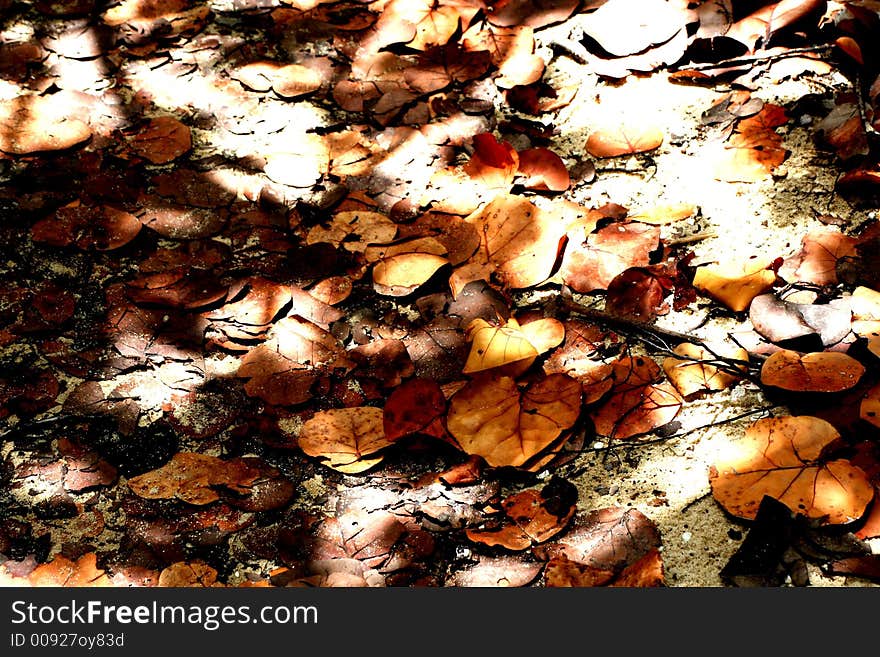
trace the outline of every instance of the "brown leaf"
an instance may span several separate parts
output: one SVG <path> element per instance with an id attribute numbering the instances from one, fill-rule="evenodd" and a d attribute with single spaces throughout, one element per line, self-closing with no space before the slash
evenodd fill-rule
<path id="1" fill-rule="evenodd" d="M 806 282 L 818 285 L 834 285 L 838 284 L 837 271 L 838 262 L 843 258 L 856 257 L 858 239 L 844 235 L 838 229 L 826 228 L 809 232 L 803 238 L 800 252 L 784 260 L 779 270 L 779 276 L 790 283 Z"/>
<path id="2" fill-rule="evenodd" d="M 11 100 L 5 100 L 0 109 L 0 150 L 13 155 L 17 155 L 64 150 L 82 144 L 92 137 L 92 128 L 81 120 L 67 116 L 62 93 L 54 97 L 50 94 L 43 96 L 20 96 Z"/>
<path id="3" fill-rule="evenodd" d="M 520 466 L 552 444 L 563 430 L 572 426 L 580 414 L 580 386 L 577 381 L 561 374 L 552 374 L 521 391 L 512 377 L 483 376 L 470 381 L 452 397 L 447 417 L 447 428 L 465 452 L 481 456 L 493 467 Z"/>
<path id="4" fill-rule="evenodd" d="M 575 486 L 564 479 L 554 477 L 541 489 L 528 489 L 507 497 L 501 504 L 506 517 L 499 526 L 486 529 L 468 529 L 465 534 L 470 541 L 491 546 L 499 545 L 511 550 L 520 551 L 548 540 L 563 530 L 574 515 L 576 510 L 578 494 Z"/>
<path id="5" fill-rule="evenodd" d="M 445 246 L 432 237 L 421 237 L 391 244 L 366 247 L 364 254 L 367 262 L 375 263 L 372 272 L 374 288 L 378 293 L 389 296 L 407 296 L 427 282 L 441 268 L 449 263 Z"/>
<path id="6" fill-rule="evenodd" d="M 637 223 L 614 223 L 585 235 L 583 227 L 577 226 L 569 230 L 569 240 L 559 272 L 564 282 L 578 292 L 585 293 L 607 289 L 614 278 L 631 267 L 648 267 L 650 254 L 659 244 L 660 231 L 658 227 Z"/>
<path id="7" fill-rule="evenodd" d="M 675 389 L 667 383 L 658 383 L 662 377 L 660 366 L 650 359 L 642 357 L 624 357 L 615 364 L 613 372 L 614 384 L 609 397 L 590 413 L 598 434 L 614 439 L 626 439 L 643 435 L 669 423 L 677 416 L 684 401 Z"/>
<path id="8" fill-rule="evenodd" d="M 136 495 L 149 499 L 179 499 L 190 504 L 201 505 L 208 504 L 220 499 L 217 489 L 221 487 L 240 494 L 248 494 L 259 473 L 242 459 L 225 460 L 204 454 L 188 452 L 179 452 L 167 463 L 159 468 L 134 477 L 128 480 L 128 486 Z"/>
<path id="9" fill-rule="evenodd" d="M 563 556 L 572 562 L 617 575 L 630 565 L 637 562 L 661 546 L 661 538 L 655 523 L 639 511 L 631 508 L 610 507 L 579 514 L 575 517 L 567 532 L 557 540 L 533 547 L 533 552 L 538 559 L 549 560 Z"/>
<path id="10" fill-rule="evenodd" d="M 809 416 L 789 417 L 761 419 L 749 427 L 743 437 L 731 443 L 710 468 L 710 482 L 715 499 L 729 512 L 739 517 L 754 519 L 761 501 L 765 495 L 776 498 L 794 512 L 831 524 L 849 523 L 861 517 L 874 494 L 873 487 L 864 472 L 845 459 L 827 460 L 824 453 L 841 438 L 836 429 L 824 420 Z"/>
<path id="11" fill-rule="evenodd" d="M 605 331 L 595 325 L 575 320 L 570 320 L 564 323 L 565 333 L 565 342 L 551 354 L 544 364 L 544 372 L 549 373 L 563 373 L 579 380 L 582 386 L 584 404 L 591 404 L 605 395 L 612 387 L 614 383 L 613 375 L 614 365 L 620 357 L 625 345 Z"/>
<path id="12" fill-rule="evenodd" d="M 178 120 L 170 116 L 159 116 L 149 120 L 145 126 L 129 140 L 131 151 L 138 156 L 143 158 L 154 164 L 166 164 L 186 153 L 192 148 L 190 129 Z"/>
<path id="13" fill-rule="evenodd" d="M 406 382 L 392 392 L 385 404 L 383 411 L 383 426 L 386 439 L 393 442 L 403 437 L 415 434 L 425 434 L 440 438 L 446 438 L 446 431 L 443 424 L 447 406 L 447 401 L 438 383 L 432 379 L 416 378 Z"/>
<path id="14" fill-rule="evenodd" d="M 170 565 L 162 570 L 159 574 L 157 586 L 178 588 L 187 587 L 223 587 L 221 583 L 217 582 L 218 571 L 200 560 L 188 562 L 178 562 Z"/>
<path id="15" fill-rule="evenodd" d="M 459 587 L 523 587 L 531 583 L 541 573 L 541 567 L 539 563 L 527 561 L 516 555 L 506 555 L 497 557 L 480 556 L 478 563 L 460 569 L 456 569 L 451 578 L 452 585 Z"/>
<path id="16" fill-rule="evenodd" d="M 325 242 L 352 252 L 363 252 L 369 244 L 374 243 L 380 244 L 391 242 L 397 234 L 397 226 L 385 215 L 377 212 L 367 211 L 345 211 L 336 213 L 328 226 L 319 225 L 314 227 L 309 231 L 306 242 L 310 244 Z"/>
<path id="17" fill-rule="evenodd" d="M 385 434 L 383 426 L 383 409 L 371 407 L 356 407 L 320 411 L 304 424 L 300 433 L 298 442 L 301 449 L 308 455 L 322 458 L 322 464 L 345 473 L 358 473 L 368 469 L 379 463 L 383 458 L 381 451 L 393 443 Z"/>
<path id="18" fill-rule="evenodd" d="M 664 299 L 673 289 L 672 279 L 662 269 L 654 268 L 635 267 L 624 270 L 609 283 L 605 299 L 605 312 L 624 317 L 632 317 L 642 321 L 653 321 L 658 315 L 668 312 L 668 305 L 664 303 Z"/>
<path id="19" fill-rule="evenodd" d="M 60 208 L 52 215 L 35 223 L 31 228 L 31 235 L 34 241 L 56 246 L 74 245 L 83 250 L 111 250 L 119 248 L 131 242 L 140 232 L 142 224 L 136 217 L 122 210 L 109 206 L 101 206 L 93 207 L 76 204 Z"/>
<path id="20" fill-rule="evenodd" d="M 818 352 L 803 354 L 789 350 L 779 350 L 766 359 L 761 369 L 761 380 L 762 384 L 796 392 L 838 392 L 852 388 L 858 383 L 865 371 L 865 367 L 851 356 L 837 352 Z"/>

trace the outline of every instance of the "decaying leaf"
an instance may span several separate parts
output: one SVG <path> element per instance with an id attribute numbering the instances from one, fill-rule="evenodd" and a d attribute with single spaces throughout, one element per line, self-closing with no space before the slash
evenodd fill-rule
<path id="1" fill-rule="evenodd" d="M 514 551 L 525 550 L 531 546 L 548 540 L 563 530 L 575 513 L 578 495 L 576 487 L 570 482 L 555 476 L 541 489 L 528 489 L 510 496 L 501 503 L 506 518 L 496 527 L 467 530 L 466 534 L 469 540 L 491 546 L 501 546 Z"/>
<path id="2" fill-rule="evenodd" d="M 873 486 L 864 471 L 844 459 L 827 460 L 826 453 L 841 437 L 832 425 L 818 418 L 809 416 L 784 416 L 759 420 L 750 426 L 741 438 L 733 441 L 715 461 L 710 470 L 710 482 L 715 499 L 729 512 L 739 517 L 754 519 L 764 495 L 768 495 L 783 503 L 794 512 L 831 524 L 848 523 L 861 518 L 874 494 Z"/>
<path id="3" fill-rule="evenodd" d="M 168 463 L 159 468 L 134 477 L 128 480 L 129 487 L 136 495 L 149 499 L 179 499 L 190 504 L 203 505 L 216 501 L 221 498 L 216 489 L 223 488 L 241 494 L 247 494 L 258 475 L 257 470 L 240 459 L 225 460 L 208 455 L 189 452 L 177 452 Z"/>
<path id="4" fill-rule="evenodd" d="M 552 444 L 564 430 L 572 426 L 580 414 L 581 395 L 579 382 L 563 374 L 553 374 L 530 385 L 522 390 L 511 377 L 486 375 L 473 379 L 452 397 L 447 417 L 447 428 L 466 453 L 481 456 L 492 466 L 520 466 Z"/>

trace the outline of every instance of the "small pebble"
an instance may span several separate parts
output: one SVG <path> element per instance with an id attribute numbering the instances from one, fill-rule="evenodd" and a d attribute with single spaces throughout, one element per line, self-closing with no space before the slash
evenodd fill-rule
<path id="1" fill-rule="evenodd" d="M 690 531 L 686 531 L 681 534 L 682 541 L 686 543 L 690 541 L 692 537 L 692 533 Z"/>

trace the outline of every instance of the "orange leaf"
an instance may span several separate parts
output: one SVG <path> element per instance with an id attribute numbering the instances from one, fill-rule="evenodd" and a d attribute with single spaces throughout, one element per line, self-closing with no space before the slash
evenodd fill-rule
<path id="1" fill-rule="evenodd" d="M 129 487 L 137 496 L 149 499 L 170 499 L 177 498 L 190 504 L 202 505 L 212 503 L 220 498 L 216 488 L 223 487 L 237 493 L 247 493 L 259 475 L 258 471 L 240 459 L 225 460 L 208 455 L 189 452 L 177 452 L 169 462 L 159 468 L 134 477 L 128 480 Z"/>
<path id="2" fill-rule="evenodd" d="M 363 253 L 368 262 L 376 262 L 372 274 L 375 290 L 381 294 L 392 296 L 406 296 L 429 280 L 438 270 L 449 262 L 445 256 L 447 252 L 445 246 L 432 237 L 422 237 L 393 244 L 368 247 Z"/>
<path id="3" fill-rule="evenodd" d="M 681 410 L 683 400 L 672 386 L 658 382 L 662 379 L 661 368 L 653 360 L 641 357 L 625 357 L 616 363 L 613 371 L 614 385 L 609 398 L 590 414 L 598 434 L 615 439 L 627 439 L 648 433 L 671 422 Z"/>
<path id="4" fill-rule="evenodd" d="M 684 203 L 668 204 L 655 206 L 644 211 L 628 217 L 630 220 L 653 225 L 667 225 L 693 216 L 698 212 L 698 208 L 692 204 Z"/>
<path id="5" fill-rule="evenodd" d="M 761 381 L 764 385 L 777 387 L 785 390 L 803 392 L 837 392 L 850 389 L 858 383 L 865 371 L 864 366 L 852 357 L 840 352 L 816 352 L 803 355 L 791 350 L 780 350 L 766 359 L 761 370 Z"/>
<path id="6" fill-rule="evenodd" d="M 321 411 L 317 413 L 303 425 L 298 440 L 300 448 L 309 456 L 320 457 L 324 465 L 344 473 L 357 473 L 366 470 L 380 462 L 384 458 L 379 452 L 393 443 L 385 436 L 382 409 L 371 407 L 354 407 Z"/>
<path id="7" fill-rule="evenodd" d="M 447 418 L 447 428 L 466 453 L 481 456 L 493 467 L 520 466 L 552 444 L 562 431 L 572 426 L 580 414 L 581 394 L 578 382 L 562 374 L 554 374 L 538 381 L 521 391 L 511 377 L 484 376 L 469 382 L 452 397 Z"/>
<path id="8" fill-rule="evenodd" d="M 655 126 L 618 125 L 599 129 L 589 135 L 585 148 L 593 157 L 608 158 L 650 151 L 656 149 L 663 143 L 664 137 L 663 132 Z"/>
<path id="9" fill-rule="evenodd" d="M 735 131 L 725 145 L 725 150 L 717 164 L 715 175 L 717 179 L 728 182 L 756 182 L 766 179 L 785 159 L 788 153 L 782 144 L 782 137 L 773 130 L 788 121 L 783 107 L 767 103 L 757 115 L 740 121 Z"/>
<path id="10" fill-rule="evenodd" d="M 463 373 L 471 373 L 517 363 L 515 371 L 504 372 L 515 376 L 528 368 L 537 356 L 562 342 L 565 329 L 561 322 L 552 318 L 545 318 L 531 322 L 522 327 L 512 316 L 504 326 L 493 326 L 484 320 L 479 318 L 472 321 L 467 330 L 467 336 L 472 345 Z"/>
<path id="11" fill-rule="evenodd" d="M 217 582 L 218 571 L 200 560 L 189 562 L 177 562 L 170 565 L 160 572 L 157 586 L 162 587 L 222 587 L 223 585 Z"/>
<path id="12" fill-rule="evenodd" d="M 875 492 L 865 472 L 843 459 L 828 461 L 822 459 L 826 449 L 840 438 L 836 429 L 826 421 L 811 416 L 785 417 L 761 419 L 750 426 L 743 437 L 732 443 L 710 468 L 710 482 L 715 499 L 729 512 L 738 517 L 755 519 L 762 498 L 767 495 L 783 503 L 793 512 L 831 524 L 847 523 L 862 517 Z"/>
<path id="13" fill-rule="evenodd" d="M 713 346 L 714 355 L 704 347 L 688 343 L 681 343 L 673 351 L 676 355 L 687 357 L 682 359 L 671 357 L 664 359 L 662 367 L 667 376 L 679 392 L 685 397 L 705 391 L 717 391 L 729 387 L 738 381 L 739 377 L 712 364 L 722 358 L 743 361 L 748 361 L 748 352 L 742 348 L 719 347 Z M 743 365 L 739 368 L 745 370 L 747 366 Z"/>
<path id="14" fill-rule="evenodd" d="M 570 177 L 567 169 L 561 158 L 551 150 L 544 148 L 532 148 L 519 151 L 519 160 L 518 173 L 526 177 L 522 184 L 528 189 L 545 190 L 560 192 L 568 189 L 570 185 Z"/>
<path id="15" fill-rule="evenodd" d="M 499 545 L 511 550 L 524 550 L 534 545 L 548 540 L 564 529 L 576 512 L 578 492 L 575 486 L 561 478 L 555 477 L 540 490 L 528 489 L 507 497 L 502 504 L 506 517 L 500 526 L 486 529 L 469 529 L 465 532 L 469 540 L 491 546 Z"/>
<path id="16" fill-rule="evenodd" d="M 368 211 L 345 211 L 335 214 L 328 226 L 317 225 L 310 230 L 306 239 L 307 244 L 326 242 L 336 247 L 342 247 L 351 252 L 363 252 L 370 243 L 387 243 L 394 239 L 397 233 L 397 225 L 382 213 Z"/>
<path id="17" fill-rule="evenodd" d="M 877 384 L 868 390 L 865 395 L 860 404 L 860 418 L 879 428 L 880 426 L 880 384 Z"/>
<path id="18" fill-rule="evenodd" d="M 488 280 L 493 272 L 505 287 L 518 288 L 530 287 L 544 281 L 550 274 L 556 261 L 565 228 L 556 221 L 552 213 L 542 210 L 524 198 L 512 195 L 503 195 L 498 197 L 466 219 L 482 234 L 481 247 L 469 261 L 454 271 L 450 281 L 454 291 L 458 291 L 472 280 Z"/>
<path id="19" fill-rule="evenodd" d="M 693 281 L 694 287 L 702 291 L 731 309 L 738 312 L 745 310 L 754 298 L 769 289 L 776 280 L 776 274 L 768 268 L 771 262 L 760 259 L 752 259 L 743 261 L 735 261 L 716 266 L 705 265 L 697 268 Z"/>
<path id="20" fill-rule="evenodd" d="M 59 554 L 55 555 L 52 560 L 36 567 L 27 577 L 27 582 L 34 587 L 107 587 L 112 586 L 111 580 L 102 569 L 97 568 L 97 556 L 95 552 L 90 552 L 83 555 L 74 562 Z"/>

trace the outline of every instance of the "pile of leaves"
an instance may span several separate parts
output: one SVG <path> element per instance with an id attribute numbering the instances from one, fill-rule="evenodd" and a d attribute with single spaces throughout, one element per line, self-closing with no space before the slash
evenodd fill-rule
<path id="1" fill-rule="evenodd" d="M 566 195 L 593 180 L 595 161 L 644 157 L 668 142 L 659 127 L 624 124 L 596 127 L 583 143 L 583 161 L 568 162 L 552 148 L 555 116 L 577 89 L 554 86 L 546 71 L 555 57 L 572 57 L 611 84 L 630 75 L 666 72 L 674 82 L 733 88 L 703 113 L 704 124 L 724 135 L 717 180 L 746 185 L 768 180 L 788 156 L 779 129 L 790 121 L 788 110 L 751 95 L 767 66 L 788 65 L 792 76 L 842 70 L 857 81 L 816 127 L 816 140 L 846 168 L 839 188 L 875 194 L 879 170 L 876 2 L 612 0 L 249 1 L 120 0 L 58 3 L 37 1 L 5 9 L 0 36 L 0 266 L 8 283 L 0 292 L 0 416 L 4 440 L 0 580 L 16 586 L 665 586 L 660 534 L 651 518 L 631 508 L 581 508 L 569 468 L 598 440 L 612 448 L 676 438 L 676 419 L 689 401 L 740 385 L 759 386 L 782 412 L 753 422 L 706 473 L 713 497 L 732 516 L 755 527 L 723 575 L 729 583 L 782 584 L 809 558 L 832 572 L 876 577 L 878 565 L 864 541 L 879 535 L 874 499 L 880 478 L 876 446 L 880 400 L 880 228 L 872 222 L 844 232 L 827 216 L 824 229 L 803 235 L 799 251 L 772 259 L 693 264 L 693 253 L 661 238 L 664 227 L 693 218 L 700 209 L 686 203 L 635 212 L 613 203 L 587 208 Z M 713 343 L 655 328 L 656 319 L 700 302 L 750 326 L 737 340 Z M 568 39 L 541 42 L 545 27 L 575 24 Z"/>

